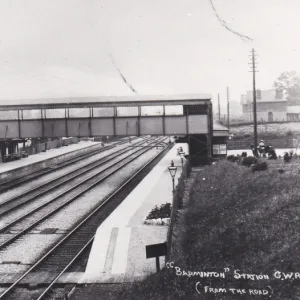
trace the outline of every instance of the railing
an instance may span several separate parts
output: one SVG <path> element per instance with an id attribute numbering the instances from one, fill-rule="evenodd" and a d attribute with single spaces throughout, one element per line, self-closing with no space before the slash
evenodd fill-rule
<path id="1" fill-rule="evenodd" d="M 178 211 L 179 210 L 183 207 L 183 197 L 186 185 L 186 181 L 190 174 L 191 169 L 189 161 L 186 161 L 186 162 L 183 167 L 183 169 L 181 175 L 178 180 L 178 185 L 177 185 L 173 194 L 172 204 L 171 209 L 171 213 L 169 226 L 167 236 L 168 253 L 167 254 L 166 259 L 169 260 L 171 259 L 172 245 L 172 240 L 174 223 L 175 223 Z"/>

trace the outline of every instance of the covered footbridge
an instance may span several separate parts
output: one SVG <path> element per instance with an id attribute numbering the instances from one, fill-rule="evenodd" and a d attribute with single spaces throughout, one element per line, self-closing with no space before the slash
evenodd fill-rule
<path id="1" fill-rule="evenodd" d="M 161 136 L 186 136 L 190 151 L 190 158 L 194 164 L 211 162 L 213 151 L 214 126 L 220 126 L 213 123 L 211 95 L 196 94 L 198 95 L 154 96 L 138 96 L 118 97 L 114 96 L 79 98 L 45 99 L 10 101 L 0 101 L 0 141 L 7 143 L 16 139 L 21 140 L 28 138 L 37 139 L 68 137 L 126 136 L 156 135 Z M 215 136 L 222 136 L 225 140 L 228 135 L 228 129 L 224 127 L 215 129 Z"/>

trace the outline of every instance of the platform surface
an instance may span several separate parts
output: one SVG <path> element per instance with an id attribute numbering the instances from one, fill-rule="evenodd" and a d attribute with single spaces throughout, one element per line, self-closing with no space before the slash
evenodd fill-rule
<path id="1" fill-rule="evenodd" d="M 2 173 L 16 169 L 22 167 L 49 159 L 78 150 L 99 144 L 101 142 L 86 141 L 82 141 L 78 143 L 65 146 L 60 148 L 50 149 L 45 152 L 42 152 L 37 154 L 31 155 L 26 158 L 22 158 L 22 159 L 5 163 L 1 163 L 0 166 L 0 173 Z"/>
<path id="2" fill-rule="evenodd" d="M 184 152 L 188 155 L 188 148 L 187 144 L 175 144 L 173 147 L 140 183 L 124 200 L 102 224 L 97 230 L 89 258 L 85 273 L 82 279 L 81 283 L 101 283 L 107 280 L 111 282 L 123 282 L 138 279 L 156 271 L 156 267 L 155 258 L 146 259 L 145 245 L 166 242 L 168 226 L 163 225 L 147 225 L 143 223 L 144 219 L 153 208 L 167 202 L 172 203 L 172 180 L 168 169 L 172 159 L 177 167 L 177 172 L 175 178 L 175 184 L 177 184 L 182 170 L 181 165 L 181 160 L 177 153 L 177 148 L 182 147 Z M 160 257 L 160 263 L 162 267 L 165 262 L 164 257 Z"/>

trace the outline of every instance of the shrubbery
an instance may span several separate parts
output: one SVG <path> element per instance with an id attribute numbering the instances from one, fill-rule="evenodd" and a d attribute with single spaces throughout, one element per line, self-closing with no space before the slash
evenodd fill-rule
<path id="1" fill-rule="evenodd" d="M 252 173 L 241 165 L 224 161 L 209 167 L 199 173 L 191 192 L 189 206 L 180 225 L 184 227 L 186 234 L 180 237 L 176 237 L 176 243 L 182 247 L 184 255 L 174 258 L 174 265 L 186 271 L 210 271 L 223 272 L 225 267 L 231 270 L 239 269 L 242 273 L 253 274 L 269 274 L 270 280 L 257 281 L 247 280 L 234 280 L 230 275 L 226 280 L 210 279 L 196 277 L 176 276 L 176 269 L 163 269 L 160 273 L 152 275 L 142 282 L 125 287 L 121 294 L 115 295 L 115 299 L 129 300 L 133 299 L 148 300 L 155 299 L 159 300 L 168 299 L 217 299 L 216 295 L 211 293 L 201 297 L 195 290 L 195 285 L 199 280 L 202 285 L 228 288 L 233 287 L 242 289 L 257 288 L 264 288 L 270 285 L 273 290 L 272 299 L 281 300 L 296 299 L 299 292 L 299 280 L 287 280 L 282 284 L 271 276 L 275 270 L 282 272 L 300 272 L 300 262 L 298 258 L 300 250 L 300 239 L 299 230 L 300 222 L 299 213 L 300 209 L 299 194 L 300 179 L 299 175 L 285 174 L 286 178 L 281 177 L 276 168 L 270 170 L 262 176 L 259 172 Z M 237 299 L 235 295 L 228 294 L 217 296 L 227 300 Z"/>
<path id="2" fill-rule="evenodd" d="M 257 163 L 258 161 L 258 159 L 256 157 L 250 156 L 248 157 L 243 158 L 242 162 L 240 163 L 244 166 L 250 167 L 252 165 Z"/>
<path id="3" fill-rule="evenodd" d="M 169 203 L 165 203 L 167 204 L 162 204 L 160 207 L 156 206 L 152 209 L 146 218 L 146 219 L 150 220 L 149 219 L 169 218 L 171 214 L 171 204 Z"/>
<path id="4" fill-rule="evenodd" d="M 231 162 L 237 162 L 239 159 L 239 157 L 234 155 L 229 155 L 228 157 L 227 155 L 227 160 Z"/>
<path id="5" fill-rule="evenodd" d="M 237 162 L 242 165 L 248 167 L 253 167 L 251 168 L 253 172 L 258 171 L 262 171 L 267 170 L 268 166 L 267 162 L 263 162 L 258 159 L 255 157 L 251 156 L 247 156 L 247 153 L 243 151 L 242 156 L 237 156 L 231 155 L 227 156 L 227 160 L 231 162 Z"/>
<path id="6" fill-rule="evenodd" d="M 259 161 L 258 162 L 253 165 L 252 164 L 251 170 L 252 168 L 252 172 L 259 171 L 264 171 L 268 169 L 268 165 L 267 162 L 263 161 L 264 162 Z"/>

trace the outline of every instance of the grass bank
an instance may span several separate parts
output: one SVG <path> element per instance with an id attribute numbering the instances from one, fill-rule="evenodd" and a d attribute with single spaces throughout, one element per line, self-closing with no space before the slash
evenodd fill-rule
<path id="1" fill-rule="evenodd" d="M 252 173 L 250 169 L 225 161 L 206 168 L 197 176 L 192 189 L 189 205 L 185 211 L 182 219 L 177 226 L 181 226 L 184 232 L 177 241 L 184 254 L 174 258 L 174 265 L 180 268 L 180 272 L 175 269 L 163 269 L 159 274 L 155 274 L 138 284 L 126 285 L 119 293 L 114 295 L 111 299 L 240 299 L 267 299 L 263 297 L 246 294 L 237 296 L 228 291 L 229 288 L 246 289 L 270 289 L 266 286 L 271 286 L 273 293 L 271 299 L 295 299 L 300 287 L 300 274 L 298 279 L 278 279 L 274 277 L 274 272 L 279 271 L 283 273 L 300 272 L 300 196 L 299 173 L 294 171 L 292 163 L 285 165 L 283 161 L 272 162 L 267 171 Z M 225 279 L 205 279 L 198 276 L 187 276 L 179 275 L 183 270 L 190 271 L 205 271 L 224 272 L 224 268 L 229 268 Z M 233 278 L 233 271 L 239 269 L 241 273 L 269 275 L 269 279 L 257 280 Z M 213 287 L 226 289 L 227 293 L 204 293 L 204 285 Z M 284 173 L 280 175 L 277 170 L 279 168 L 285 169 Z M 202 296 L 194 289 L 199 281 L 198 289 Z"/>

